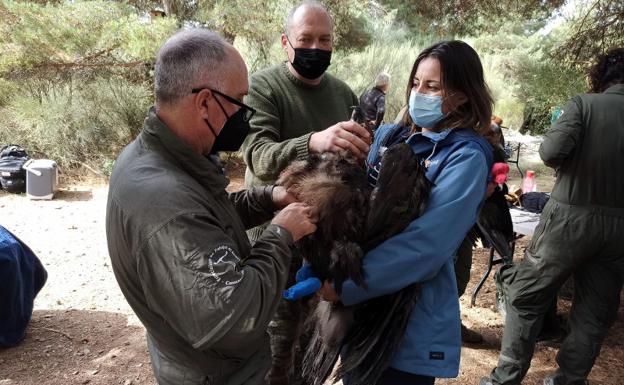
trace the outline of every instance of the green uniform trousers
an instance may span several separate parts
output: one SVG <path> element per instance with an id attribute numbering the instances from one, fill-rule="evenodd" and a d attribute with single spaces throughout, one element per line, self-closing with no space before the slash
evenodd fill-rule
<path id="1" fill-rule="evenodd" d="M 616 319 L 624 276 L 624 209 L 586 206 L 573 206 L 561 203 L 551 198 L 542 213 L 540 221 L 522 262 L 512 267 L 501 271 L 501 278 L 508 288 L 507 312 L 499 362 L 491 375 L 493 384 L 510 385 L 520 384 L 530 366 L 537 334 L 541 328 L 545 314 L 566 279 L 573 275 L 575 284 L 573 301 L 569 319 L 570 332 L 562 344 L 557 357 L 560 372 L 570 381 L 586 379 L 599 353 L 607 331 Z"/>
<path id="2" fill-rule="evenodd" d="M 302 376 L 302 370 L 303 358 L 313 332 L 311 322 L 306 322 L 318 303 L 318 298 L 315 294 L 293 301 L 281 299 L 274 316 L 269 324 L 268 329 L 270 337 L 272 360 L 271 367 L 267 377 L 268 385 L 302 385 L 306 383 Z M 287 288 L 296 283 L 295 274 L 302 264 L 302 258 L 298 255 L 293 255 L 287 284 Z"/>
<path id="3" fill-rule="evenodd" d="M 303 358 L 312 333 L 312 325 L 306 321 L 317 305 L 318 299 L 316 295 L 312 295 L 293 301 L 289 301 L 282 298 L 279 303 L 276 312 L 268 326 L 267 330 L 270 336 L 271 354 L 271 366 L 266 378 L 268 385 L 304 385 L 305 381 L 302 376 L 302 368 Z M 296 284 L 295 276 L 298 269 L 302 267 L 303 259 L 299 253 L 293 252 L 286 288 Z M 258 238 L 266 226 L 262 225 L 248 230 L 248 235 L 252 242 Z"/>

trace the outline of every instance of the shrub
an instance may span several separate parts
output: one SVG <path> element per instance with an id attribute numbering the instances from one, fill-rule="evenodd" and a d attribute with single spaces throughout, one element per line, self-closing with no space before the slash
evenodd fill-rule
<path id="1" fill-rule="evenodd" d="M 143 84 L 132 84 L 121 78 L 98 78 L 75 88 L 66 84 L 53 87 L 45 94 L 35 95 L 26 93 L 13 97 L 9 104 L 4 107 L 0 116 L 0 142 L 21 144 L 34 155 L 54 159 L 61 167 L 70 168 L 86 163 L 91 164 L 93 168 L 103 169 L 107 161 L 115 158 L 120 150 L 136 136 L 152 98 L 150 88 Z"/>

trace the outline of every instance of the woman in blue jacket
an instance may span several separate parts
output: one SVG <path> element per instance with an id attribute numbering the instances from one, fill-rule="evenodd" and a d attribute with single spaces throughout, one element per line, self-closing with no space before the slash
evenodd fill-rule
<path id="1" fill-rule="evenodd" d="M 474 222 L 485 197 L 488 177 L 492 161 L 492 148 L 478 133 L 490 125 L 492 99 L 484 79 L 482 65 L 476 52 L 466 43 L 459 41 L 443 41 L 423 50 L 414 63 L 408 83 L 406 96 L 409 107 L 402 124 L 381 126 L 376 133 L 367 161 L 370 178 L 374 181 L 383 149 L 398 142 L 407 142 L 427 166 L 426 176 L 434 185 L 424 214 L 415 220 L 401 233 L 387 240 L 366 254 L 363 263 L 365 287 L 357 286 L 351 281 L 346 281 L 339 298 L 330 284 L 324 284 L 320 292 L 323 298 L 330 301 L 340 301 L 348 306 L 400 290 L 416 282 L 421 283 L 421 295 L 412 312 L 404 337 L 389 368 L 384 372 L 378 385 L 402 385 L 433 384 L 436 377 L 454 377 L 458 376 L 460 349 L 460 326 L 459 305 L 454 266 L 454 254 Z"/>

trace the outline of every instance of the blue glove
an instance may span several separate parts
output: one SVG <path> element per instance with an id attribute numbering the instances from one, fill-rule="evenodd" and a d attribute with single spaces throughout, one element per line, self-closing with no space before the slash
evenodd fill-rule
<path id="1" fill-rule="evenodd" d="M 302 266 L 297 272 L 295 277 L 296 279 L 296 283 L 301 282 L 309 278 L 316 278 L 316 275 L 311 266 L 307 261 L 304 261 Z"/>
<path id="2" fill-rule="evenodd" d="M 316 293 L 321 287 L 321 282 L 317 277 L 312 277 L 299 282 L 283 291 L 283 298 L 292 301 L 298 299 L 302 297 Z"/>
<path id="3" fill-rule="evenodd" d="M 292 301 L 308 295 L 310 295 L 318 291 L 321 287 L 322 283 L 316 276 L 310 265 L 305 261 L 303 265 L 296 273 L 296 284 L 283 291 L 283 298 Z"/>

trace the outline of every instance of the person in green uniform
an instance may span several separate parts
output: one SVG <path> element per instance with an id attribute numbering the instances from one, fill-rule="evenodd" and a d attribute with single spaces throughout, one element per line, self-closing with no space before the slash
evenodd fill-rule
<path id="1" fill-rule="evenodd" d="M 607 331 L 616 319 L 624 277 L 624 184 L 620 181 L 624 172 L 624 58 L 624 48 L 619 48 L 599 57 L 590 74 L 592 93 L 577 95 L 568 102 L 559 118 L 545 135 L 539 151 L 541 157 L 546 165 L 556 170 L 557 177 L 551 196 L 542 213 L 540 221 L 522 262 L 507 271 L 502 279 L 509 285 L 506 321 L 498 364 L 489 377 L 481 379 L 480 385 L 516 385 L 521 383 L 530 365 L 536 338 L 547 310 L 562 284 L 573 274 L 575 284 L 572 306 L 569 317 L 569 333 L 563 342 L 557 356 L 558 369 L 544 379 L 544 385 L 575 385 L 588 384 L 587 378 L 598 355 Z"/>
<path id="2" fill-rule="evenodd" d="M 160 385 L 202 384 L 263 385 L 270 363 L 269 339 L 266 330 L 286 283 L 291 256 L 291 243 L 316 230 L 308 207 L 295 201 L 283 188 L 270 186 L 229 193 L 224 189 L 229 184 L 216 155 L 218 151 L 236 151 L 249 129 L 248 121 L 255 111 L 242 102 L 248 90 L 247 69 L 239 53 L 216 33 L 203 29 L 187 29 L 168 39 L 158 52 L 154 76 L 156 104 L 150 109 L 139 136 L 124 149 L 117 159 L 110 182 L 106 214 L 106 234 L 113 271 L 123 294 L 146 329 L 148 347 L 155 376 Z M 267 220 L 271 221 L 252 247 L 249 242 L 245 230 Z"/>
<path id="3" fill-rule="evenodd" d="M 333 41 L 333 23 L 326 9 L 319 2 L 307 1 L 294 7 L 287 16 L 281 40 L 282 47 L 287 57 L 286 61 L 260 71 L 251 76 L 249 95 L 247 101 L 257 112 L 250 121 L 251 129 L 242 147 L 246 167 L 245 182 L 248 187 L 272 184 L 283 170 L 294 160 L 304 160 L 311 153 L 346 150 L 363 159 L 368 151 L 370 136 L 366 129 L 350 120 L 352 106 L 358 106 L 358 99 L 347 84 L 326 72 L 331 60 Z M 305 342 L 299 343 L 303 322 L 314 298 L 306 297 L 300 300 L 290 302 L 285 300 L 280 304 L 275 317 L 269 328 L 272 347 L 273 363 L 268 382 L 272 385 L 301 383 L 301 371 L 293 368 L 299 366 Z M 302 262 L 300 257 L 295 256 L 291 265 L 289 285 L 294 284 L 295 274 Z M 261 226 L 249 231 L 250 240 L 256 241 L 265 227 Z"/>

